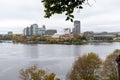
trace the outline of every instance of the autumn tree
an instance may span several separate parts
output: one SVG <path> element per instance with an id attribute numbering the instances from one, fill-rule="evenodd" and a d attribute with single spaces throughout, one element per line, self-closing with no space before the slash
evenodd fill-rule
<path id="1" fill-rule="evenodd" d="M 103 64 L 103 70 L 102 75 L 103 75 L 105 80 L 117 80 L 117 64 L 115 60 L 118 56 L 120 54 L 120 50 L 116 49 L 118 50 L 115 50 L 112 54 L 108 55 L 106 59 Z"/>
<path id="2" fill-rule="evenodd" d="M 102 62 L 98 55 L 97 55 L 94 53 L 89 53 L 87 54 L 82 56 L 77 59 L 74 63 L 72 69 L 70 73 L 68 73 L 67 78 L 67 80 L 99 80 L 97 79 L 101 76 L 99 76 L 100 72 L 99 74 L 100 71 Z"/>
<path id="3" fill-rule="evenodd" d="M 45 17 L 48 18 L 55 14 L 60 14 L 65 13 L 66 17 L 67 16 L 66 20 L 70 20 L 73 21 L 74 15 L 71 13 L 73 13 L 75 8 L 82 9 L 83 7 L 82 8 L 83 3 L 86 3 L 84 2 L 89 0 L 42 0 L 43 3 L 45 8 L 44 13 L 45 11 Z"/>
<path id="4" fill-rule="evenodd" d="M 21 69 L 20 72 L 20 79 L 23 80 L 61 80 L 59 78 L 55 78 L 56 75 L 53 73 L 48 73 L 44 70 L 42 69 L 38 69 L 38 68 L 35 64 L 35 66 L 30 67 L 26 69 Z"/>

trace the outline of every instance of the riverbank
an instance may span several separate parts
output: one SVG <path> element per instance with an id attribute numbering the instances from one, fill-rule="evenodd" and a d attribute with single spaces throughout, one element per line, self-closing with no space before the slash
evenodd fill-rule
<path id="1" fill-rule="evenodd" d="M 12 40 L 4 40 L 0 41 L 0 43 L 16 43 L 29 44 L 56 44 L 69 45 L 81 45 L 89 43 L 101 43 L 105 42 L 109 43 L 116 42 L 120 42 L 120 40 L 112 40 L 110 41 L 106 40 L 102 41 L 104 40 L 98 40 L 100 41 L 96 40 L 89 41 L 85 40 L 79 41 L 74 42 L 76 41 L 72 42 L 73 41 L 69 42 L 65 42 L 61 41 L 63 42 L 56 41 L 58 42 L 54 41 L 50 42 L 51 41 L 21 41 L 23 42 Z"/>
<path id="2" fill-rule="evenodd" d="M 93 42 L 97 43 L 102 42 L 120 42 L 120 40 L 92 40 L 87 42 Z"/>
<path id="3" fill-rule="evenodd" d="M 50 42 L 51 41 L 36 41 L 38 42 L 34 41 L 27 41 L 23 42 L 13 41 L 13 43 L 17 43 L 28 44 L 57 44 L 70 45 L 81 45 L 89 43 L 101 43 L 105 42 L 109 43 L 116 42 L 120 42 L 120 40 L 110 40 L 112 41 L 108 40 L 103 40 L 105 41 L 101 40 L 97 41 L 99 40 L 86 41 L 88 40 L 81 40 L 83 41 L 78 41 L 74 42 L 76 41 L 72 42 L 73 41 L 69 42 L 62 42 L 56 41 L 58 42 L 54 41 Z"/>

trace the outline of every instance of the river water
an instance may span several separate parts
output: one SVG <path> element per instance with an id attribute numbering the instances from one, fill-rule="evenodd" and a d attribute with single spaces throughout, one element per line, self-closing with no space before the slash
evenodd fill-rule
<path id="1" fill-rule="evenodd" d="M 93 52 L 99 55 L 101 59 L 103 59 L 104 60 L 106 56 L 113 52 L 116 49 L 120 49 L 120 43 L 118 42 L 109 43 L 103 42 L 105 43 L 90 43 L 82 45 L 66 45 L 48 44 L 32 44 L 27 45 L 23 44 L 3 43 L 0 43 L 0 80 L 20 80 L 19 77 L 19 71 L 20 69 L 29 67 L 35 65 L 37 65 L 39 68 L 47 70 L 48 72 L 52 72 L 56 73 L 57 76 L 61 78 L 61 80 L 65 80 L 64 79 L 67 73 L 71 69 L 72 65 L 77 57 L 84 54 L 91 52 Z"/>

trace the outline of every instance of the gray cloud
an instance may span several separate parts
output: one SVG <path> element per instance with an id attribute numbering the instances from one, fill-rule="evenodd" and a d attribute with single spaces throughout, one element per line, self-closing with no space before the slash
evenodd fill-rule
<path id="1" fill-rule="evenodd" d="M 22 20 L 29 19 L 38 19 L 38 16 L 42 16 L 41 13 L 41 11 L 43 15 L 43 6 L 42 6 L 40 1 L 39 0 L 18 0 L 20 1 L 12 0 L 1 0 L 0 3 L 1 7 L 0 5 L 0 10 L 1 16 L 0 14 L 1 19 L 24 19 Z M 39 3 L 37 2 L 39 1 Z"/>
<path id="2" fill-rule="evenodd" d="M 48 28 L 54 28 L 59 29 L 63 28 L 68 27 L 72 28 L 74 24 L 69 21 L 65 21 L 66 16 L 63 15 L 65 14 L 59 15 L 54 15 L 49 19 L 45 19 L 44 16 L 44 8 L 42 2 L 41 4 L 41 0 L 0 0 L 0 26 L 1 30 L 0 32 L 8 31 L 9 28 L 9 30 L 13 30 L 16 32 L 23 32 L 21 31 L 24 27 L 29 26 L 34 23 L 36 23 L 40 25 L 41 27 L 44 23 L 47 27 Z M 120 27 L 120 18 L 119 13 L 120 15 L 120 8 L 119 10 L 120 4 L 120 0 L 96 0 L 96 2 L 93 1 L 95 0 L 89 0 L 89 1 L 92 6 L 84 5 L 82 10 L 75 10 L 74 15 L 75 15 L 75 19 L 73 20 L 81 20 L 82 26 L 82 32 L 85 31 L 89 30 L 92 31 L 92 30 L 95 31 L 116 31 L 120 30 L 119 25 Z M 16 31 L 15 29 L 20 29 Z"/>

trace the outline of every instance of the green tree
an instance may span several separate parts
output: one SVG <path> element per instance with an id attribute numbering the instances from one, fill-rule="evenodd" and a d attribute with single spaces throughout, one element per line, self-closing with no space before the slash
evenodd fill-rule
<path id="1" fill-rule="evenodd" d="M 84 2 L 89 0 L 42 0 L 43 3 L 45 8 L 44 13 L 45 11 L 45 17 L 48 18 L 57 13 L 58 14 L 66 13 L 64 14 L 67 16 L 66 20 L 69 20 L 73 21 L 74 15 L 72 14 L 75 8 L 82 9 L 83 8 L 82 5 L 84 3 L 86 3 Z"/>
<path id="2" fill-rule="evenodd" d="M 89 53 L 86 55 L 84 55 L 78 58 L 78 60 L 76 60 L 72 68 L 71 72 L 67 75 L 67 79 L 70 80 L 98 80 L 99 76 L 100 72 L 99 74 L 100 71 L 99 71 L 101 68 L 102 62 L 100 58 L 98 57 L 99 56 L 93 53 Z"/>
<path id="3" fill-rule="evenodd" d="M 20 79 L 23 80 L 61 80 L 59 78 L 55 78 L 55 74 L 53 73 L 47 73 L 45 70 L 39 69 L 38 68 L 35 64 L 35 66 L 30 67 L 26 69 L 21 69 L 20 72 Z"/>
<path id="4" fill-rule="evenodd" d="M 72 40 L 72 44 L 82 44 L 82 39 L 81 35 L 75 34 L 73 39 Z"/>
<path id="5" fill-rule="evenodd" d="M 117 69 L 116 60 L 115 62 L 116 57 L 120 54 L 120 50 L 115 50 L 112 54 L 108 55 L 106 59 L 103 64 L 103 70 L 102 75 L 105 79 L 106 80 L 117 80 Z"/>
<path id="6" fill-rule="evenodd" d="M 83 40 L 87 40 L 88 39 L 84 36 L 83 35 L 81 39 Z"/>

